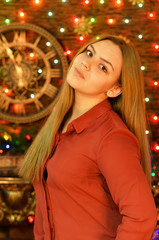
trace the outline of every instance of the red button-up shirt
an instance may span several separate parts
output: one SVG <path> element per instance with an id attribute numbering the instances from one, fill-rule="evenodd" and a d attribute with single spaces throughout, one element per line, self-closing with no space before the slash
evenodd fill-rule
<path id="1" fill-rule="evenodd" d="M 46 182 L 42 179 L 39 183 L 34 181 L 34 186 L 37 197 L 37 201 L 34 230 L 35 240 L 51 240 L 49 239 L 61 240 L 150 240 L 157 222 L 157 212 L 152 193 L 140 163 L 140 148 L 138 140 L 128 129 L 119 116 L 113 110 L 108 100 L 106 99 L 73 121 L 68 125 L 66 133 L 61 134 L 58 132 L 54 141 L 54 155 L 49 159 L 45 159 L 42 168 L 42 173 L 47 170 L 48 176 Z"/>

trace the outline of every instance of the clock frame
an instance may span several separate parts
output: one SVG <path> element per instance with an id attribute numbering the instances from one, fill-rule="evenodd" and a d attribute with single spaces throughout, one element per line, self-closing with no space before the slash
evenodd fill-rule
<path id="1" fill-rule="evenodd" d="M 0 118 L 10 122 L 23 123 L 34 122 L 48 115 L 52 110 L 55 103 L 55 99 L 60 89 L 62 81 L 65 77 L 68 66 L 67 60 L 64 54 L 64 51 L 62 47 L 55 37 L 46 30 L 38 26 L 32 24 L 12 23 L 14 24 L 0 26 L 0 100 Z"/>

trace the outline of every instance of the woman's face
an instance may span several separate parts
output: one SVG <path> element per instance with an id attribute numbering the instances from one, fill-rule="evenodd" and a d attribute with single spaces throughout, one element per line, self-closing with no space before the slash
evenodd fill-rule
<path id="1" fill-rule="evenodd" d="M 75 58 L 71 67 L 68 73 L 66 81 L 67 81 L 69 85 L 77 91 L 87 95 L 98 96 L 96 95 L 101 95 L 105 96 L 106 92 L 115 88 L 118 92 L 118 85 L 119 87 L 118 80 L 121 72 L 122 64 L 122 54 L 120 48 L 110 40 L 103 40 L 92 44 L 88 46 L 86 50 Z"/>

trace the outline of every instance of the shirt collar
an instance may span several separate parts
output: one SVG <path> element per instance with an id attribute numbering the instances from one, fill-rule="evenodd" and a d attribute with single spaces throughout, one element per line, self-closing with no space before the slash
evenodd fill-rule
<path id="1" fill-rule="evenodd" d="M 105 99 L 105 100 L 99 103 L 92 108 L 88 111 L 79 117 L 74 120 L 70 123 L 74 128 L 77 133 L 79 133 L 81 132 L 91 124 L 89 123 L 91 123 L 101 116 L 103 114 L 112 109 L 111 105 L 108 99 Z"/>

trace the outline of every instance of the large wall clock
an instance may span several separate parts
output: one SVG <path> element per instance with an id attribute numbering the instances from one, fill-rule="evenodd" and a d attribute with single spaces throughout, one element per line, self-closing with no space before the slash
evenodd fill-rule
<path id="1" fill-rule="evenodd" d="M 44 29 L 38 26 L 32 24 L 28 24 L 12 23 L 14 24 L 0 26 L 0 118 L 11 122 L 24 123 L 36 121 L 44 117 L 49 114 L 53 107 L 56 96 L 60 88 L 62 80 L 65 76 L 68 67 L 67 60 L 64 54 L 64 51 L 59 43 L 54 36 Z"/>

